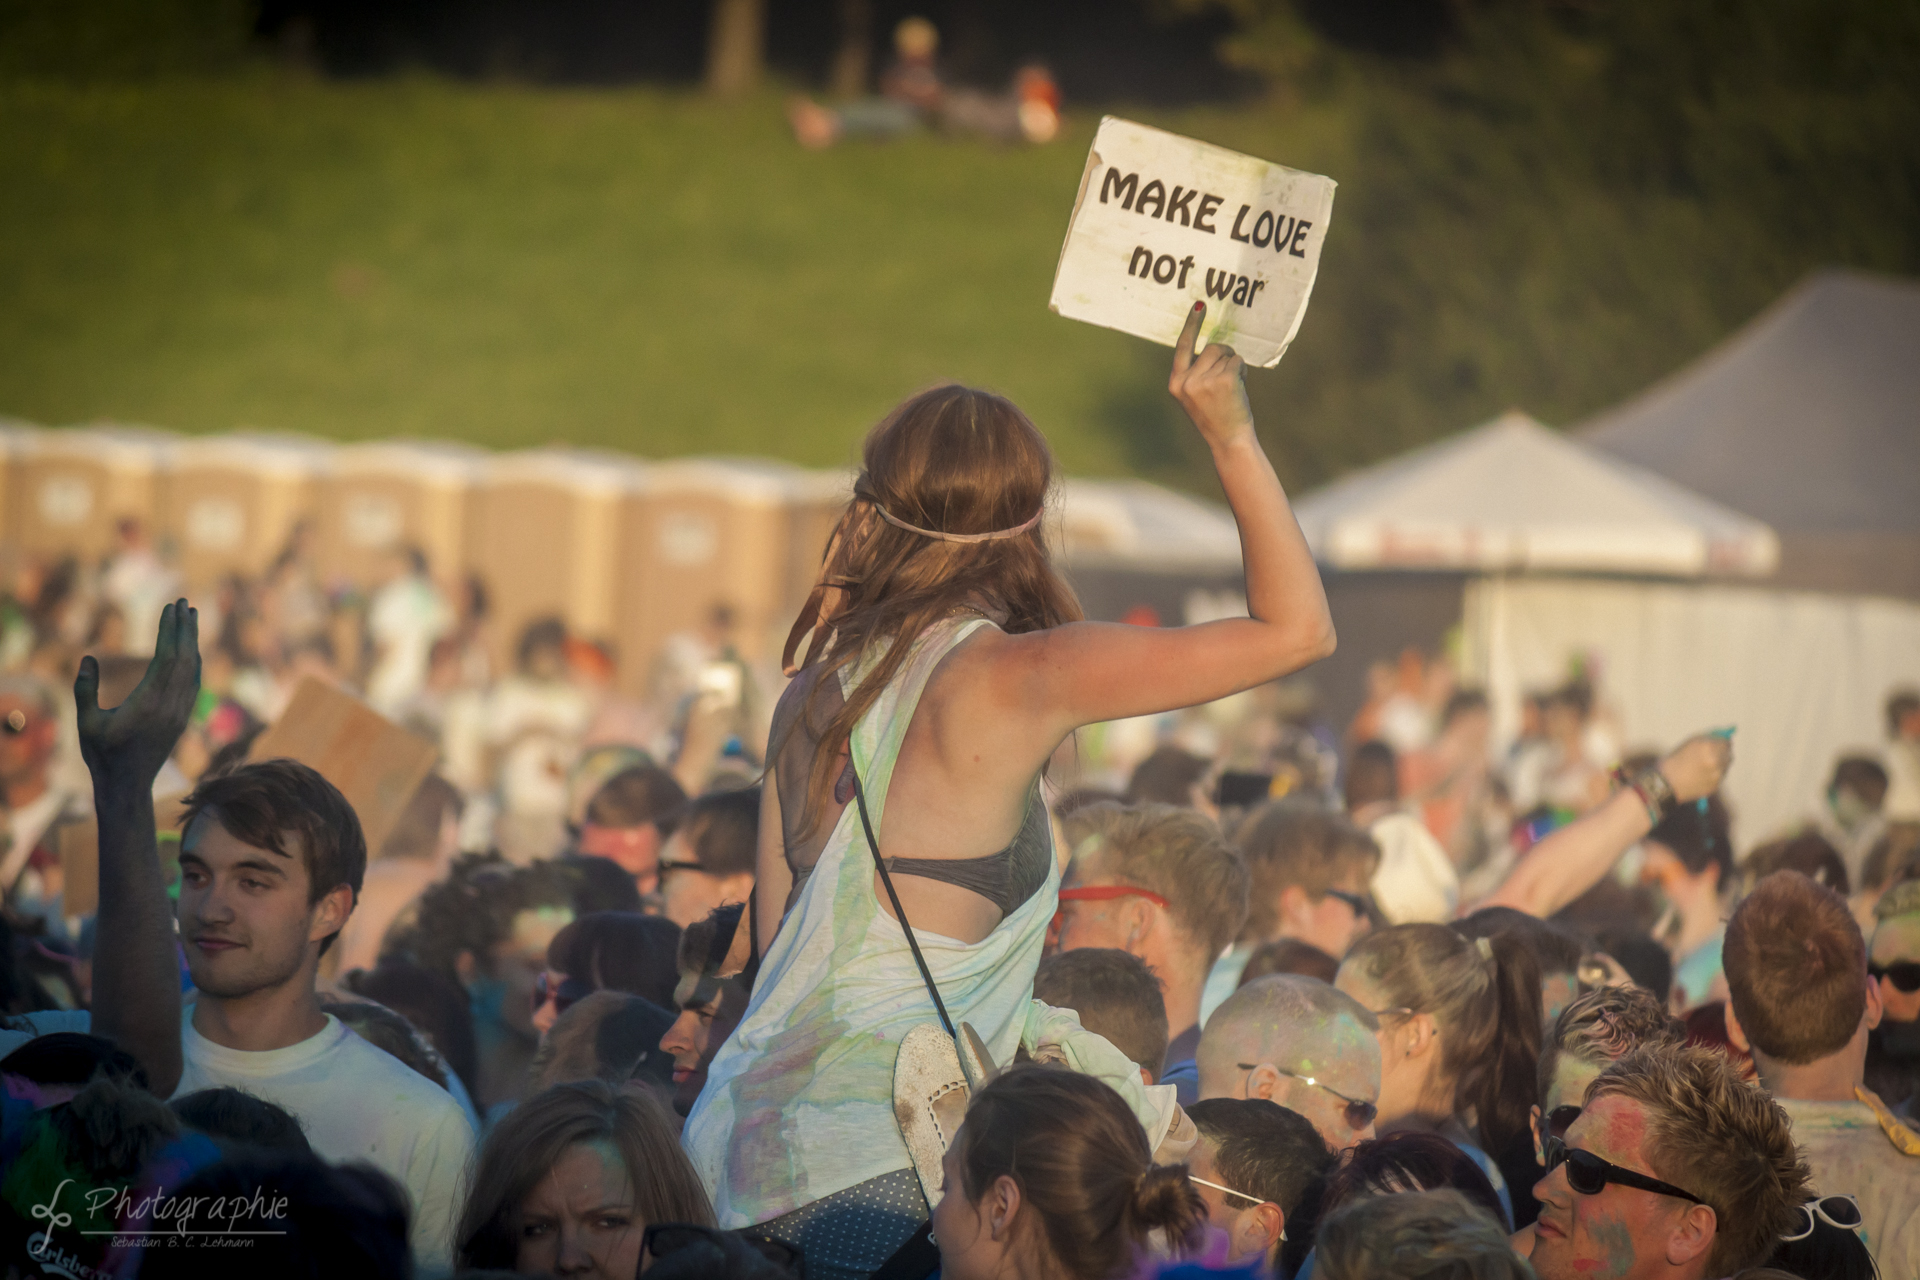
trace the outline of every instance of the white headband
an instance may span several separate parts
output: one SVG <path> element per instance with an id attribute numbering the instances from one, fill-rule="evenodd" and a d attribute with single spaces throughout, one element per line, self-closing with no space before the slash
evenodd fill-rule
<path id="1" fill-rule="evenodd" d="M 926 529 L 906 522 L 894 516 L 876 502 L 875 509 L 887 523 L 906 531 L 935 540 L 958 543 L 975 543 L 1013 538 L 1028 532 L 1039 522 L 1044 512 L 1044 507 L 1019 526 L 1007 529 L 977 534 L 960 534 Z"/>

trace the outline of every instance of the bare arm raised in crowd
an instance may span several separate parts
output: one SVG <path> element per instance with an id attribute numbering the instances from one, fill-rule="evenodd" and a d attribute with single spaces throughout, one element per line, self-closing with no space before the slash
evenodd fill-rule
<path id="1" fill-rule="evenodd" d="M 152 788 L 159 771 L 186 726 L 198 693 L 200 676 L 196 612 L 182 599 L 163 610 L 154 656 L 140 684 L 117 709 L 104 710 L 98 705 L 99 665 L 93 657 L 83 657 L 75 683 L 80 744 L 92 778 L 99 837 L 98 945 L 94 964 L 92 1026 L 96 1033 L 113 1039 L 144 1065 L 154 1094 L 164 1098 L 173 1092 L 182 1071 L 181 1032 L 182 1005 L 172 915 L 158 856 Z"/>
<path id="2" fill-rule="evenodd" d="M 1047 721 L 1038 739 L 1048 754 L 1063 735 L 1082 725 L 1207 702 L 1280 677 L 1333 652 L 1334 629 L 1316 563 L 1256 432 L 1244 385 L 1244 360 L 1219 343 L 1193 352 L 1206 308 L 1197 302 L 1176 345 L 1169 388 L 1207 443 L 1241 537 L 1249 616 L 1184 627 L 1158 628 L 1083 622 L 1009 638 L 1006 647 L 1009 663 L 1023 679 L 1007 688 L 1020 690 L 1019 703 Z"/>
<path id="3" fill-rule="evenodd" d="M 1646 806 L 1635 792 L 1624 787 L 1599 807 L 1538 841 L 1487 899 L 1470 907 L 1509 906 L 1543 918 L 1554 914 L 1598 883 L 1629 848 L 1653 828 Z M 1659 768 L 1672 790 L 1675 804 L 1692 803 L 1716 791 L 1733 759 L 1729 740 L 1710 734 L 1692 737 L 1659 762 Z"/>

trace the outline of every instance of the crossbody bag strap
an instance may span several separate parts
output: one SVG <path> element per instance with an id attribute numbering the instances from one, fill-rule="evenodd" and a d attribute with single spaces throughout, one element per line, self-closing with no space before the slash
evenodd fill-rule
<path id="1" fill-rule="evenodd" d="M 928 992 L 933 1002 L 941 1024 L 949 1036 L 958 1040 L 956 1029 L 948 1014 L 900 900 L 885 862 L 878 849 L 877 837 L 872 826 L 859 775 L 849 755 L 848 771 L 852 775 L 854 795 L 862 825 L 874 863 Z"/>

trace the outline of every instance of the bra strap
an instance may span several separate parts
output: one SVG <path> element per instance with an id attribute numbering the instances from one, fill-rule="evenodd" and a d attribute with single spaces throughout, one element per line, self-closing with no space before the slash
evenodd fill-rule
<path id="1" fill-rule="evenodd" d="M 854 796 L 861 821 L 874 863 L 928 992 L 933 1002 L 941 1024 L 949 1036 L 958 1040 L 957 1033 L 945 1007 L 900 900 L 884 860 L 879 853 L 876 835 L 871 823 L 862 785 L 850 757 L 848 768 L 853 777 Z"/>

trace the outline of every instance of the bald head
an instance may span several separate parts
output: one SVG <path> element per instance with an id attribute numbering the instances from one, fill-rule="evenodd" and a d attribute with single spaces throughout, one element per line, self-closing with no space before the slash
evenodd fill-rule
<path id="1" fill-rule="evenodd" d="M 1375 1016 L 1348 995 L 1319 980 L 1296 975 L 1277 975 L 1245 984 L 1218 1007 L 1206 1024 L 1197 1055 L 1201 1098 L 1265 1097 L 1310 1119 L 1335 1150 L 1372 1135 L 1372 1108 L 1379 1098 L 1381 1069 Z"/>

